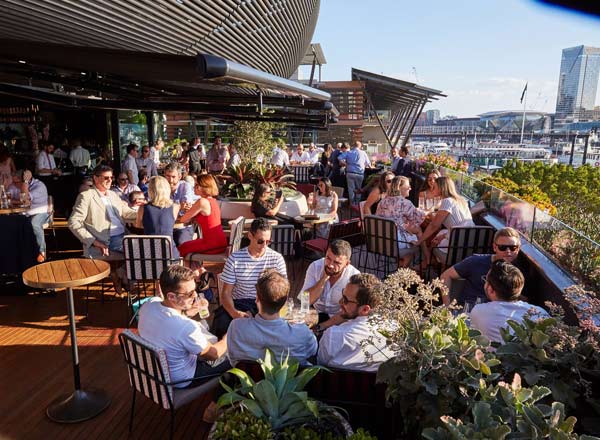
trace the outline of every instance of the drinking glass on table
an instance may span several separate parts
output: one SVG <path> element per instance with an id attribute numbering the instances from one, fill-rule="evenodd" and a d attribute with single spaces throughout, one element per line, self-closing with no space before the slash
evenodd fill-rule
<path id="1" fill-rule="evenodd" d="M 22 192 L 20 194 L 20 199 L 21 207 L 25 207 L 28 205 L 29 199 L 29 198 L 27 194 L 28 193 Z"/>

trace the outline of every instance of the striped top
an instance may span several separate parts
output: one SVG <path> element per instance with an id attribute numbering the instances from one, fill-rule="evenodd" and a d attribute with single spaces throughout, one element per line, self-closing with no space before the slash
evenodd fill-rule
<path id="1" fill-rule="evenodd" d="M 275 268 L 282 275 L 287 278 L 286 266 L 284 259 L 281 254 L 267 247 L 265 252 L 261 257 L 255 258 L 251 257 L 247 247 L 231 254 L 227 259 L 220 279 L 225 283 L 233 285 L 232 299 L 256 298 L 256 284 L 258 279 L 265 269 Z"/>
<path id="2" fill-rule="evenodd" d="M 474 226 L 471 214 L 467 204 L 463 205 L 459 204 L 454 198 L 449 197 L 442 200 L 439 207 L 439 210 L 448 212 L 449 214 L 444 220 L 443 225 L 450 231 L 453 227 L 462 226 Z"/>

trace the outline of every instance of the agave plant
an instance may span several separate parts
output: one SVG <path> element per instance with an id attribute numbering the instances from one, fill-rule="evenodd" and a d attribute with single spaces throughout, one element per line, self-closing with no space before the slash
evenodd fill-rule
<path id="1" fill-rule="evenodd" d="M 308 382 L 324 367 L 315 366 L 303 369 L 299 374 L 299 365 L 298 361 L 287 356 L 278 362 L 271 350 L 267 350 L 264 360 L 259 360 L 265 378 L 258 382 L 253 381 L 247 373 L 237 368 L 228 371 L 238 377 L 241 384 L 238 388 L 233 389 L 222 381 L 221 382 L 227 393 L 221 396 L 217 402 L 220 407 L 226 407 L 238 404 L 260 419 L 266 420 L 274 431 L 278 430 L 293 424 L 300 424 L 313 419 L 319 416 L 319 402 L 308 398 L 307 392 L 303 391 Z"/>

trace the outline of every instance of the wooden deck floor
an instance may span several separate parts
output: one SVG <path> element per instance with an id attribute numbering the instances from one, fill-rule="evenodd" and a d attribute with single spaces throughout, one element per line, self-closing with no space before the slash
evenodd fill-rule
<path id="1" fill-rule="evenodd" d="M 128 426 L 131 391 L 117 337 L 126 321 L 126 304 L 124 300 L 106 301 L 102 304 L 98 301 L 90 303 L 88 318 L 83 316 L 84 304 L 83 295 L 76 292 L 77 332 L 83 388 L 96 387 L 107 391 L 113 401 L 108 409 L 92 420 L 72 425 L 54 423 L 45 416 L 45 409 L 58 395 L 71 392 L 73 387 L 70 346 L 65 291 L 60 291 L 54 296 L 1 296 L 0 301 L 0 434 L 0 439 L 117 439 L 134 438 L 157 439 L 168 438 L 169 414 L 144 398 L 137 398 L 136 419 L 132 435 L 128 436 Z M 204 438 L 210 427 L 201 420 L 202 413 L 211 396 L 180 409 L 177 415 L 176 438 Z"/>

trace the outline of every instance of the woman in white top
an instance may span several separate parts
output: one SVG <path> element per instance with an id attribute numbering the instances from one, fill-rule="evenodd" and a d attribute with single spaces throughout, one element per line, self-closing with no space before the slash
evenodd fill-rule
<path id="1" fill-rule="evenodd" d="M 452 228 L 460 226 L 474 226 L 472 218 L 467 201 L 463 197 L 458 194 L 453 181 L 449 177 L 443 176 L 436 179 L 439 195 L 442 199 L 439 206 L 438 210 L 422 235 L 416 243 L 422 245 L 427 265 L 429 263 L 432 247 L 445 247 L 448 243 L 448 237 Z M 431 236 L 434 236 L 429 245 L 424 244 Z M 444 231 L 439 231 L 442 225 L 447 229 Z"/>
<path id="2" fill-rule="evenodd" d="M 427 174 L 426 179 L 420 192 L 419 193 L 419 203 L 418 207 L 422 210 L 428 212 L 432 212 L 437 209 L 441 200 L 438 190 L 437 184 L 437 180 L 440 176 L 439 171 L 433 170 Z"/>
<path id="3" fill-rule="evenodd" d="M 412 247 L 410 243 L 416 241 L 421 233 L 420 224 L 423 220 L 425 216 L 423 212 L 414 206 L 412 202 L 407 198 L 411 188 L 409 179 L 404 176 L 395 176 L 392 181 L 386 197 L 377 204 L 376 215 L 388 218 L 393 219 L 396 224 L 398 233 L 399 249 L 406 249 Z M 403 267 L 407 267 L 414 256 L 410 254 L 400 258 L 399 266 Z"/>
<path id="4" fill-rule="evenodd" d="M 338 205 L 338 196 L 332 189 L 332 185 L 329 178 L 324 177 L 319 179 L 318 185 L 313 198 L 313 204 L 311 207 L 316 214 L 326 214 L 332 216 L 332 219 L 327 223 L 317 225 L 317 236 L 327 238 L 328 236 L 330 225 L 332 223 L 337 223 L 339 220 L 337 213 Z"/>

